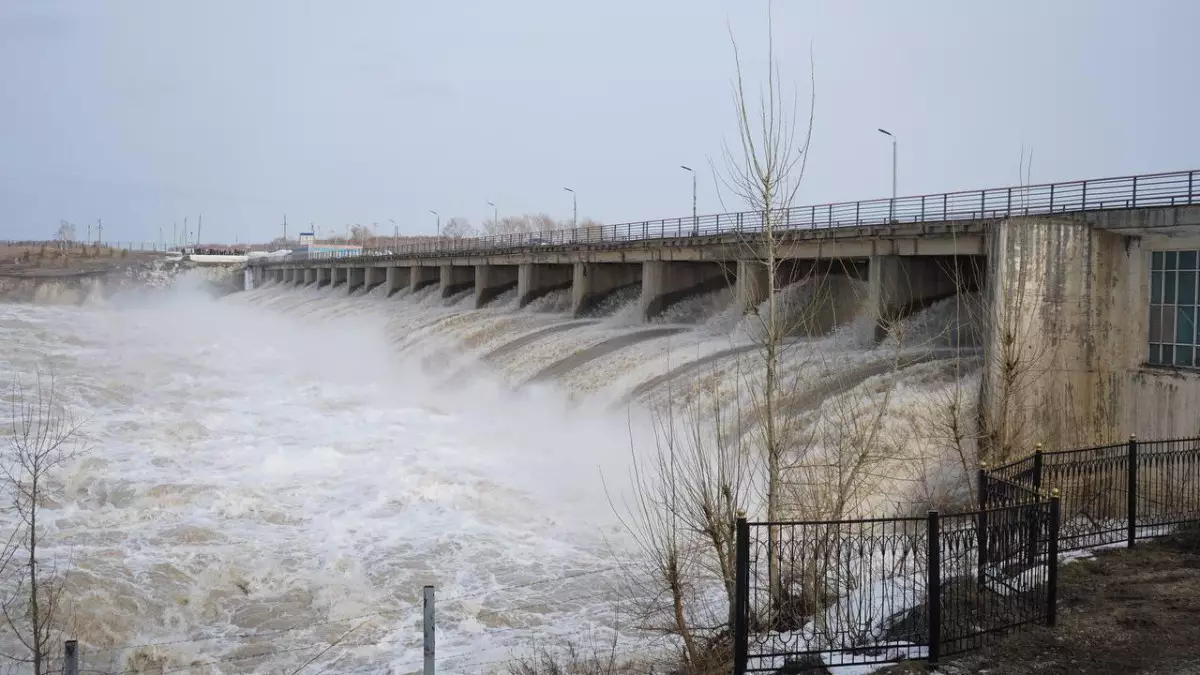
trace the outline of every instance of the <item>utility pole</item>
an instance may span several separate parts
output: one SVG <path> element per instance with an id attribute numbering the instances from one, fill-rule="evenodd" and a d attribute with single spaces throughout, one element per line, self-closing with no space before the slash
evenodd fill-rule
<path id="1" fill-rule="evenodd" d="M 165 244 L 163 240 L 163 227 L 159 225 L 159 241 L 158 243 L 159 247 L 165 249 Z"/>
<path id="2" fill-rule="evenodd" d="M 102 243 L 103 239 L 102 230 L 103 232 L 102 220 L 98 217 L 98 243 Z"/>
<path id="3" fill-rule="evenodd" d="M 197 229 L 196 234 L 196 243 L 197 249 L 199 246 L 201 234 L 202 222 L 202 213 L 199 217 Z"/>
<path id="4" fill-rule="evenodd" d="M 88 223 L 87 228 L 87 242 L 91 244 L 91 227 L 90 223 Z"/>
<path id="5" fill-rule="evenodd" d="M 573 210 L 572 229 L 577 229 L 577 200 L 575 191 L 571 188 L 565 186 L 564 189 L 572 194 Z"/>
<path id="6" fill-rule="evenodd" d="M 286 247 L 287 241 L 287 225 L 286 214 L 284 214 L 283 219 L 283 242 Z"/>
<path id="7" fill-rule="evenodd" d="M 177 221 L 174 221 L 173 224 L 172 247 L 178 248 L 178 233 L 177 229 L 178 224 Z"/>
<path id="8" fill-rule="evenodd" d="M 181 248 L 186 250 L 186 244 L 190 239 L 190 232 L 187 224 L 188 218 L 184 217 L 183 229 L 181 233 Z"/>

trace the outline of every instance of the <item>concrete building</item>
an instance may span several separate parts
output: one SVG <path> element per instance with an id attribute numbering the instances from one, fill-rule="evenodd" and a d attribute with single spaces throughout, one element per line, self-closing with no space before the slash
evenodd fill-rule
<path id="1" fill-rule="evenodd" d="M 1137 436 L 1159 438 L 1200 434 L 1200 337 L 1196 330 L 1200 290 L 1200 171 L 1174 173 L 797 208 L 783 214 L 773 243 L 763 238 L 761 213 L 724 214 L 692 218 L 599 227 L 595 240 L 550 233 L 547 245 L 513 246 L 511 238 L 462 240 L 378 256 L 317 260 L 252 260 L 253 281 L 348 284 L 349 290 L 384 283 L 392 293 L 438 283 L 443 296 L 474 289 L 477 308 L 514 287 L 521 306 L 550 291 L 571 289 L 574 311 L 581 314 L 618 289 L 640 285 L 642 316 L 652 317 L 683 297 L 728 286 L 743 309 L 750 312 L 761 303 L 772 280 L 777 288 L 799 279 L 816 279 L 832 288 L 847 280 L 866 285 L 859 302 L 876 318 L 877 336 L 893 321 L 937 301 L 964 292 L 980 293 L 983 307 L 984 358 L 980 413 L 981 426 L 1007 454 L 1021 454 L 1038 443 L 1059 447 Z M 856 311 L 832 291 L 816 295 L 805 332 L 823 332 L 843 322 Z M 773 270 L 763 263 L 770 247 L 778 260 Z"/>

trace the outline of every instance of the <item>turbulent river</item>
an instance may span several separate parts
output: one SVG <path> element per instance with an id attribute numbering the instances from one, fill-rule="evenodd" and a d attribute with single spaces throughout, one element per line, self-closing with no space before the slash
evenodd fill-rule
<path id="1" fill-rule="evenodd" d="M 53 385 L 83 424 L 86 450 L 61 471 L 43 508 L 43 566 L 66 571 L 69 634 L 80 639 L 84 669 L 107 673 L 144 668 L 216 673 L 291 672 L 316 656 L 310 672 L 417 672 L 421 666 L 421 586 L 436 585 L 439 672 L 487 673 L 534 640 L 612 634 L 622 562 L 639 554 L 618 519 L 634 457 L 655 443 L 648 410 L 672 385 L 699 371 L 716 372 L 717 387 L 734 385 L 726 369 L 750 334 L 725 291 L 685 301 L 651 324 L 636 321 L 636 288 L 612 297 L 593 318 L 569 319 L 561 292 L 518 311 L 511 293 L 474 312 L 469 295 L 442 300 L 433 289 L 397 297 L 272 286 L 216 300 L 183 281 L 167 292 L 124 294 L 75 306 L 0 303 L 0 375 Z M 855 386 L 867 386 L 882 348 L 863 338 L 861 319 L 810 340 L 827 370 L 863 370 Z M 897 420 L 905 417 L 904 397 L 945 389 L 969 376 L 916 367 L 892 405 Z M 948 309 L 935 305 L 905 324 L 931 341 L 945 333 Z M 620 651 L 639 649 L 638 635 L 620 629 Z"/>

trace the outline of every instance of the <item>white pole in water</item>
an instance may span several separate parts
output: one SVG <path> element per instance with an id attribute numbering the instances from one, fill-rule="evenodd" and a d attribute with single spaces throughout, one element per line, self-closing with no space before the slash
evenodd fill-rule
<path id="1" fill-rule="evenodd" d="M 426 585 L 423 589 L 423 648 L 424 664 L 423 675 L 435 675 L 435 639 L 434 616 L 434 586 Z"/>

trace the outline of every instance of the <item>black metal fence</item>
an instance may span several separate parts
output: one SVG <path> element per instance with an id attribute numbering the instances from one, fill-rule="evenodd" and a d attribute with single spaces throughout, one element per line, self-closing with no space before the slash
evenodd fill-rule
<path id="1" fill-rule="evenodd" d="M 1137 539 L 1161 535 L 1173 524 L 1200 521 L 1200 438 L 1146 441 L 1131 438 L 1129 442 L 1081 449 L 1044 452 L 1039 448 L 1029 457 L 980 472 L 981 485 L 992 485 L 998 480 L 1018 481 L 1040 488 L 1044 486 L 1060 489 L 1062 497 L 1061 550 L 1070 551 L 1123 543 L 1131 547 Z M 985 494 L 995 494 L 995 487 L 989 487 Z"/>
<path id="2" fill-rule="evenodd" d="M 768 220 L 762 210 L 639 221 L 608 225 L 590 225 L 554 231 L 504 234 L 480 237 L 438 237 L 416 242 L 378 237 L 386 245 L 351 255 L 343 252 L 311 254 L 306 259 L 377 260 L 381 257 L 411 257 L 493 252 L 544 246 L 609 243 L 694 236 L 761 232 L 768 222 L 780 229 L 815 229 L 910 223 L 957 221 L 1104 210 L 1188 205 L 1200 202 L 1200 170 L 1194 170 L 1061 182 L 793 207 L 772 211 Z M 255 264 L 287 263 L 283 261 L 258 260 Z"/>
<path id="3" fill-rule="evenodd" d="M 992 636 L 1034 622 L 1054 625 L 1059 552 L 1122 543 L 1132 546 L 1136 540 L 1166 533 L 1173 525 L 1200 521 L 1200 438 L 1118 444 L 1054 452 L 1037 451 L 1030 457 L 978 472 L 980 509 L 964 513 L 826 522 L 738 522 L 737 583 L 734 617 L 734 674 L 761 672 L 798 672 L 808 668 L 871 664 L 926 657 L 930 661 L 983 646 Z"/>

